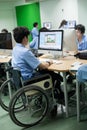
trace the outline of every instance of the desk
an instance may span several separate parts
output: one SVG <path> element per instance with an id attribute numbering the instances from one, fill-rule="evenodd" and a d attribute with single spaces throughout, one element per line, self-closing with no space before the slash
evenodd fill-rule
<path id="1" fill-rule="evenodd" d="M 52 71 L 56 71 L 64 73 L 63 74 L 64 88 L 65 104 L 66 108 L 66 117 L 70 116 L 69 115 L 68 104 L 67 89 L 67 85 L 66 76 L 66 72 L 68 72 L 70 70 L 71 66 L 71 64 L 77 61 L 78 61 L 84 64 L 87 64 L 87 60 L 76 59 L 74 56 L 70 56 L 66 57 L 59 59 L 62 60 L 63 63 L 61 64 L 52 64 L 48 69 Z"/>
<path id="2" fill-rule="evenodd" d="M 4 58 L 0 58 L 0 63 L 8 63 L 11 59 L 11 57 L 8 57 Z"/>

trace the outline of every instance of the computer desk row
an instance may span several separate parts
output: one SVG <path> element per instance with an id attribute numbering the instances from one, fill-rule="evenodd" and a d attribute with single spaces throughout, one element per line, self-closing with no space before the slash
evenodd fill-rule
<path id="1" fill-rule="evenodd" d="M 58 64 L 54 63 L 51 65 L 50 65 L 48 69 L 52 71 L 62 72 L 63 74 L 64 89 L 65 102 L 66 110 L 66 117 L 69 117 L 69 110 L 68 103 L 67 88 L 67 83 L 66 76 L 66 72 L 72 71 L 73 69 L 72 68 L 72 64 L 76 62 L 80 62 L 82 64 L 87 64 L 87 60 L 76 59 L 74 56 L 66 56 L 68 57 L 63 57 L 59 59 L 55 59 L 57 60 L 61 60 L 61 65 L 60 63 Z M 0 63 L 4 63 L 6 68 L 7 68 L 7 65 L 8 63 L 11 59 L 11 57 L 7 56 L 9 57 L 4 58 L 0 58 Z M 7 76 L 7 80 L 9 77 L 8 72 L 6 74 Z M 40 57 L 41 60 L 43 58 L 44 60 L 44 57 Z M 10 92 L 10 89 L 9 90 Z"/>
<path id="2" fill-rule="evenodd" d="M 55 63 L 49 66 L 51 67 L 47 68 L 52 71 L 62 72 L 63 76 L 64 88 L 64 93 L 65 101 L 66 113 L 66 117 L 69 117 L 69 110 L 68 101 L 67 88 L 66 72 L 73 71 L 74 68 L 72 67 L 73 63 L 77 63 L 75 62 L 81 63 L 81 66 L 83 64 L 87 64 L 87 60 L 76 59 L 74 56 L 65 56 L 67 57 L 63 57 L 59 59 L 55 59 L 57 60 L 61 60 L 62 63 L 61 64 L 57 64 Z M 44 58 L 44 56 L 43 56 L 39 58 Z"/>

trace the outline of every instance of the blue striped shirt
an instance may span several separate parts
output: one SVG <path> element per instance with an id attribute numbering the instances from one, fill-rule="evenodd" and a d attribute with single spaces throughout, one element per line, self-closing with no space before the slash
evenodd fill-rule
<path id="1" fill-rule="evenodd" d="M 39 66 L 40 62 L 33 54 L 33 53 L 22 45 L 23 44 L 17 43 L 13 50 L 12 55 L 12 66 L 15 67 L 19 67 L 24 80 L 31 78 L 34 73 L 35 73 L 35 69 Z"/>

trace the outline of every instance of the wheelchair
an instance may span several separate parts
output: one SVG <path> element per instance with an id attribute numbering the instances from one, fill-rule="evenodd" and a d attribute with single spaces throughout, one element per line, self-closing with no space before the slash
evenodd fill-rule
<path id="1" fill-rule="evenodd" d="M 35 125 L 39 123 L 45 116 L 48 112 L 49 109 L 49 112 L 54 109 L 56 105 L 56 101 L 54 97 L 54 89 L 51 77 L 49 74 L 40 75 L 39 77 L 35 77 L 30 79 L 26 81 L 23 81 L 20 71 L 18 68 L 10 68 L 11 74 L 11 78 L 4 82 L 1 87 L 0 92 L 0 103 L 2 107 L 3 108 L 7 111 L 9 111 L 9 114 L 14 123 L 20 126 L 25 127 L 30 127 Z M 7 96 L 4 96 L 4 92 L 7 87 L 6 93 L 7 92 L 8 92 Z M 7 85 L 10 85 L 10 92 L 9 90 L 9 86 Z M 10 97 L 10 98 L 7 97 L 11 96 Z"/>
<path id="2" fill-rule="evenodd" d="M 12 72 L 13 68 L 11 66 L 11 59 L 6 65 L 4 68 L 4 72 L 5 72 L 7 78 L 3 81 L 0 87 L 0 106 L 6 111 L 8 111 L 9 103 L 10 100 L 13 94 L 16 90 L 16 89 L 15 85 L 13 81 L 13 76 L 12 78 L 13 74 Z"/>

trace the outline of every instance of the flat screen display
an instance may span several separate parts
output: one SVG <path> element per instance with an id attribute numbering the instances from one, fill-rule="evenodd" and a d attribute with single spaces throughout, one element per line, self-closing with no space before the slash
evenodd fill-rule
<path id="1" fill-rule="evenodd" d="M 13 49 L 12 42 L 12 38 L 11 33 L 0 33 L 0 49 Z"/>
<path id="2" fill-rule="evenodd" d="M 63 30 L 50 30 L 48 31 L 40 31 L 39 34 L 39 38 L 38 42 L 39 40 L 38 49 L 47 50 L 60 51 L 62 51 L 63 43 Z"/>

